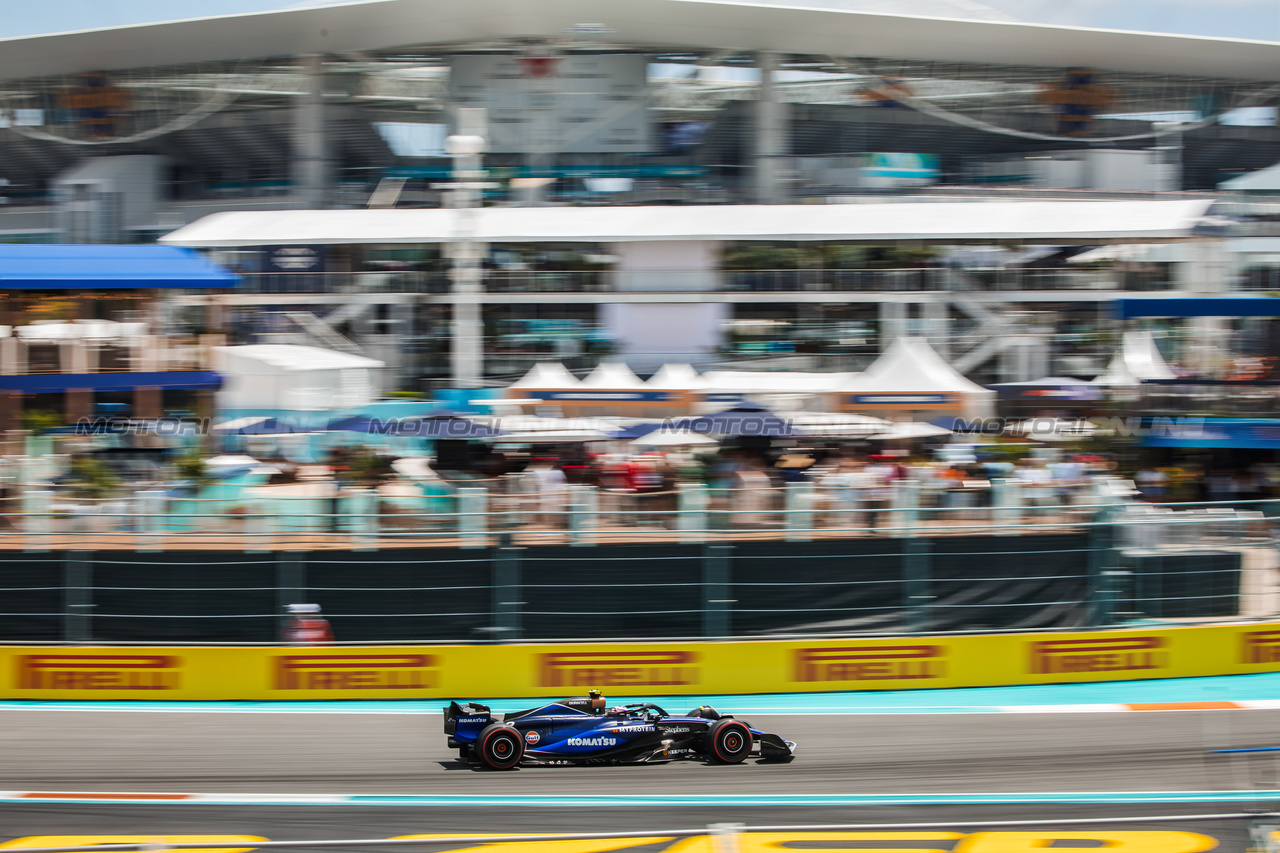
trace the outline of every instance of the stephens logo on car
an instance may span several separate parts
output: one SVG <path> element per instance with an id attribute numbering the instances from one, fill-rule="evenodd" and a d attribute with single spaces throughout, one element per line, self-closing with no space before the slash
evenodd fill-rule
<path id="1" fill-rule="evenodd" d="M 540 734 L 536 731 L 529 731 L 525 733 L 524 738 L 527 744 L 531 745 L 535 745 L 540 742 L 541 738 Z"/>
<path id="2" fill-rule="evenodd" d="M 569 746 L 614 746 L 618 742 L 617 738 L 598 736 L 596 737 L 578 737 L 570 738 L 566 741 Z"/>

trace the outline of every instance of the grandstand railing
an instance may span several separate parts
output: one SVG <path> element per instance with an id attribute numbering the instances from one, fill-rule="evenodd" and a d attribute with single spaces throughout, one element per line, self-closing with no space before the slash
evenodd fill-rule
<path id="1" fill-rule="evenodd" d="M 958 632 L 1266 619 L 1280 614 L 1280 571 L 1274 520 L 1280 501 L 1156 505 L 1126 501 L 1080 489 L 1072 503 L 1022 504 L 1007 487 L 987 505 L 929 506 L 918 485 L 903 484 L 873 504 L 821 506 L 813 488 L 715 490 L 696 486 L 639 494 L 572 486 L 559 495 L 491 492 L 476 485 L 436 496 L 429 511 L 385 512 L 372 489 L 284 501 L 167 499 L 155 490 L 131 502 L 39 503 L 51 495 L 30 489 L 0 524 L 0 638 L 71 642 L 139 640 L 170 624 L 159 636 L 273 642 L 284 602 L 327 595 L 326 613 L 347 623 L 338 635 L 354 641 L 431 641 L 663 639 Z M 22 619 L 44 627 L 22 636 Z M 572 616 L 583 612 L 599 620 L 588 625 Z"/>
<path id="2" fill-rule="evenodd" d="M 960 271 L 939 267 L 916 268 L 695 270 L 689 269 L 635 270 L 588 269 L 584 270 L 524 270 L 490 269 L 484 271 L 484 290 L 493 293 L 686 292 L 716 291 L 737 292 L 901 292 L 969 290 L 990 291 L 1136 291 L 1174 289 L 1165 272 L 1110 269 L 1073 269 L 971 268 Z M 387 270 L 351 272 L 244 273 L 239 292 L 247 293 L 447 293 L 450 289 L 447 271 Z M 964 274 L 964 285 L 957 279 Z"/>

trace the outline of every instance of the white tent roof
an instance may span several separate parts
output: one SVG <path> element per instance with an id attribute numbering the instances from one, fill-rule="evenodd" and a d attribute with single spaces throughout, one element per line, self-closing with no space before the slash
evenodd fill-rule
<path id="1" fill-rule="evenodd" d="M 689 363 L 682 364 L 664 364 L 645 384 L 646 388 L 672 390 L 697 390 L 706 386 L 706 382 Z"/>
<path id="2" fill-rule="evenodd" d="M 782 371 L 739 371 L 717 370 L 704 373 L 701 378 L 705 389 L 711 391 L 751 393 L 821 393 L 843 389 L 851 379 L 858 375 L 853 373 L 825 373 Z"/>
<path id="3" fill-rule="evenodd" d="M 1232 191 L 1248 191 L 1263 192 L 1270 191 L 1280 193 L 1280 164 L 1276 164 L 1269 167 L 1251 172 L 1222 182 L 1217 185 L 1218 189 Z"/>
<path id="4" fill-rule="evenodd" d="M 357 54 L 402 45 L 497 43 L 514 39 L 562 40 L 575 22 L 601 21 L 610 27 L 609 41 L 624 45 L 674 45 L 739 51 L 770 50 L 797 54 L 877 57 L 1047 67 L 1089 66 L 1112 70 L 1275 81 L 1275 44 L 1270 42 L 872 13 L 847 10 L 684 0 L 471 0 L 463 4 L 441 0 L 373 0 L 369 2 L 310 4 L 306 7 L 3 40 L 0 52 L 0 79 L 16 79 L 118 69 L 313 54 Z"/>
<path id="5" fill-rule="evenodd" d="M 1103 374 L 1093 380 L 1094 384 L 1114 386 L 1137 385 L 1140 381 L 1148 379 L 1173 379 L 1177 376 L 1169 367 L 1160 353 L 1151 332 L 1142 329 L 1124 333 L 1120 350 L 1115 356 Z"/>
<path id="6" fill-rule="evenodd" d="M 585 387 L 609 389 L 631 389 L 644 387 L 644 382 L 638 378 L 625 363 L 617 362 L 602 362 L 586 377 L 582 380 L 581 385 Z"/>
<path id="7" fill-rule="evenodd" d="M 385 366 L 385 362 L 365 357 L 320 348 L 294 345 L 271 344 L 219 347 L 213 347 L 214 359 L 227 358 L 247 359 L 258 362 L 280 371 L 296 372 L 353 368 L 381 368 Z"/>
<path id="8" fill-rule="evenodd" d="M 853 377 L 842 389 L 858 393 L 874 392 L 885 393 L 954 393 L 993 395 L 997 393 L 969 380 L 939 356 L 923 337 L 900 337 L 863 373 Z"/>
<path id="9" fill-rule="evenodd" d="M 1100 262 L 1131 262 L 1145 260 L 1148 254 L 1152 251 L 1153 247 L 1148 244 L 1117 244 L 1084 251 L 1067 259 L 1067 264 L 1082 264 Z"/>
<path id="10" fill-rule="evenodd" d="M 536 208 L 484 208 L 474 211 L 477 240 L 485 242 L 626 242 L 682 240 L 883 241 L 967 242 L 1026 241 L 1101 244 L 1188 239 L 1206 213 L 1211 201 L 1021 201 L 791 205 L 641 206 Z M 448 242 L 456 237 L 458 210 L 442 209 L 377 209 L 246 211 L 213 213 L 160 239 L 161 243 L 199 247 L 282 245 L 427 244 Z"/>
<path id="11" fill-rule="evenodd" d="M 560 363 L 537 362 L 525 376 L 508 386 L 510 388 L 557 389 L 571 388 L 579 386 L 581 382 Z"/>

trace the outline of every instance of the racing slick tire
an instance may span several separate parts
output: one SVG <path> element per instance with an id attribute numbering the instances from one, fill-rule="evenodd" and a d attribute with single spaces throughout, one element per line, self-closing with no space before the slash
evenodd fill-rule
<path id="1" fill-rule="evenodd" d="M 520 732 L 512 726 L 500 724 L 491 724 L 480 732 L 474 750 L 484 765 L 494 770 L 507 770 L 515 768 L 523 757 L 525 744 Z"/>
<path id="2" fill-rule="evenodd" d="M 740 721 L 729 719 L 721 719 L 714 723 L 709 729 L 706 735 L 708 750 L 715 760 L 724 764 L 736 764 L 742 762 L 750 755 L 753 745 L 753 736 L 748 726 Z"/>

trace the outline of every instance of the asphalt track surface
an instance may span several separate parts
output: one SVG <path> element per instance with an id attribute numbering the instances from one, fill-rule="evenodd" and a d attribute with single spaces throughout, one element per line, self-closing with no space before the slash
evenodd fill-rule
<path id="1" fill-rule="evenodd" d="M 646 766 L 543 767 L 496 773 L 463 764 L 446 745 L 439 714 L 274 714 L 0 710 L 0 790 L 494 795 L 669 794 L 683 790 L 731 795 L 1041 792 L 1209 791 L 1277 788 L 1277 760 L 1270 756 L 1206 756 L 1206 750 L 1280 745 L 1280 710 L 1089 713 L 903 715 L 758 715 L 749 718 L 756 726 L 799 742 L 796 760 L 788 764 L 747 762 L 736 766 L 716 766 L 693 760 Z"/>

